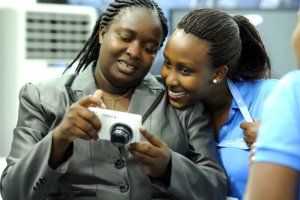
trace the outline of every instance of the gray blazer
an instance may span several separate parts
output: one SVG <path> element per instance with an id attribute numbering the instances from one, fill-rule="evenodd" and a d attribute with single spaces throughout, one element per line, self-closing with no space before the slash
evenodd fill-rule
<path id="1" fill-rule="evenodd" d="M 168 97 L 165 92 L 162 100 L 146 119 L 143 126 L 152 133 L 160 137 L 171 148 L 171 181 L 170 186 L 164 185 L 160 180 L 149 177 L 143 167 L 134 159 L 130 153 L 123 148 L 117 148 L 108 141 L 100 140 L 99 142 L 77 139 L 69 146 L 67 160 L 53 171 L 48 165 L 52 140 L 52 135 L 55 129 L 62 121 L 67 110 L 73 103 L 74 99 L 79 99 L 92 94 L 97 90 L 91 64 L 82 74 L 68 74 L 34 84 L 27 83 L 20 91 L 20 98 L 19 117 L 17 126 L 14 130 L 14 137 L 11 151 L 7 159 L 7 166 L 2 174 L 1 181 L 1 193 L 4 200 L 54 200 L 58 199 L 115 200 L 147 200 L 156 199 L 219 200 L 224 199 L 229 189 L 229 184 L 225 171 L 220 164 L 214 139 L 213 128 L 210 123 L 209 116 L 204 109 L 201 103 L 184 110 L 175 110 L 168 102 Z M 137 114 L 144 115 L 164 88 L 161 79 L 148 74 L 144 79 L 141 84 L 136 87 L 131 100 L 128 112 Z"/>

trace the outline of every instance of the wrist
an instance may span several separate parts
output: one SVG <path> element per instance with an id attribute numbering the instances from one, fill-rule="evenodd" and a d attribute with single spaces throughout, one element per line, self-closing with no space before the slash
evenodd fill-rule
<path id="1" fill-rule="evenodd" d="M 56 144 L 55 146 L 63 147 L 67 148 L 72 141 L 70 140 L 66 137 L 64 137 L 64 134 L 61 134 L 59 128 L 58 128 L 54 131 L 53 136 L 53 138 L 52 136 L 54 144 Z"/>

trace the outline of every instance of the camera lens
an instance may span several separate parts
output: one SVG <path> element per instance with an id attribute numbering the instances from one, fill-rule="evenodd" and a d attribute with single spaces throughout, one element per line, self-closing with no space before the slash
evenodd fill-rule
<path id="1" fill-rule="evenodd" d="M 121 124 L 117 124 L 112 128 L 111 135 L 111 140 L 112 144 L 113 144 L 118 147 L 123 147 L 132 137 L 132 133 L 130 128 L 125 125 Z"/>

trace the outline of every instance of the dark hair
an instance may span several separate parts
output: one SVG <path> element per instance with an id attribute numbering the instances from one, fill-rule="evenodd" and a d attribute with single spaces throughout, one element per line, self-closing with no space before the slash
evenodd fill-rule
<path id="1" fill-rule="evenodd" d="M 215 68 L 226 65 L 228 68 L 228 72 L 226 76 L 234 81 L 251 81 L 259 79 L 270 78 L 271 74 L 271 64 L 259 34 L 256 29 L 247 18 L 240 15 L 231 16 L 224 12 L 216 9 L 206 8 L 191 11 L 181 20 L 177 26 L 178 29 L 182 29 L 187 33 L 191 33 L 200 39 L 208 42 L 212 46 L 208 55 L 212 63 L 212 67 Z M 244 80 L 240 80 L 241 77 Z"/>
<path id="2" fill-rule="evenodd" d="M 77 73 L 84 70 L 91 62 L 98 59 L 100 47 L 99 40 L 99 30 L 101 25 L 105 25 L 108 28 L 114 16 L 118 14 L 120 10 L 125 7 L 142 7 L 151 9 L 155 11 L 158 15 L 160 19 L 164 36 L 160 47 L 162 46 L 165 39 L 168 33 L 168 28 L 167 19 L 161 9 L 157 4 L 157 3 L 152 0 L 113 0 L 108 7 L 105 12 L 100 15 L 93 29 L 92 34 L 85 44 L 83 48 L 77 56 L 69 66 L 65 69 L 64 73 L 68 71 L 76 61 L 80 58 L 79 63 L 75 71 Z"/>

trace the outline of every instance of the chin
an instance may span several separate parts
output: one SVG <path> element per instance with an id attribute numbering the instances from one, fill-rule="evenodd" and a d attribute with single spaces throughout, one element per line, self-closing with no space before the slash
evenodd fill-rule
<path id="1" fill-rule="evenodd" d="M 186 106 L 180 103 L 176 102 L 172 101 L 174 100 L 169 99 L 169 101 L 173 108 L 174 107 L 176 109 L 182 109 L 186 108 Z"/>

